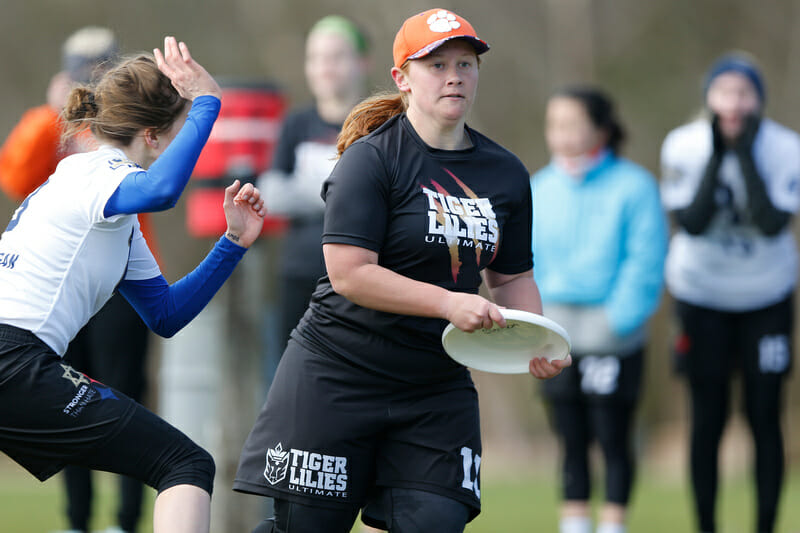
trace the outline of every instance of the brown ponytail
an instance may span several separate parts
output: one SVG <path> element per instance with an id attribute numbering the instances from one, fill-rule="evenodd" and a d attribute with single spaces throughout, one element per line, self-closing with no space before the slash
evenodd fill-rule
<path id="1" fill-rule="evenodd" d="M 93 90 L 84 86 L 73 88 L 68 97 L 66 104 L 62 112 L 62 116 L 65 127 L 62 138 L 67 139 L 72 137 L 87 127 L 87 123 L 96 117 L 98 111 Z"/>
<path id="2" fill-rule="evenodd" d="M 152 128 L 158 133 L 168 130 L 183 111 L 187 103 L 178 93 L 167 76 L 161 73 L 152 57 L 142 55 L 126 59 L 105 73 L 94 87 L 78 87 L 72 90 L 62 114 L 65 127 L 62 140 L 66 141 L 88 126 L 99 141 L 112 141 L 127 147 L 137 134 L 145 129 Z"/>
<path id="3" fill-rule="evenodd" d="M 354 107 L 346 119 L 337 140 L 337 151 L 339 156 L 354 142 L 360 138 L 372 132 L 389 119 L 405 111 L 407 107 L 406 96 L 402 93 L 380 93 L 366 99 Z"/>

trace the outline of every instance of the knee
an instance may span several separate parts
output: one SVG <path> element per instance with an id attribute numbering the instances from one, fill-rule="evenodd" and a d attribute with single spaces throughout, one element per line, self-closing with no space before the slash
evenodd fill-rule
<path id="1" fill-rule="evenodd" d="M 211 455 L 205 450 L 187 438 L 177 446 L 170 457 L 166 466 L 161 470 L 161 474 L 153 486 L 160 492 L 172 486 L 186 484 L 196 486 L 211 494 L 215 472 L 215 464 Z"/>
<path id="2" fill-rule="evenodd" d="M 385 511 L 387 520 L 391 525 L 390 530 L 407 531 L 437 531 L 443 533 L 459 533 L 463 531 L 469 519 L 470 509 L 466 504 L 448 497 L 433 493 L 420 490 L 392 488 L 386 490 L 389 497 L 389 508 Z"/>

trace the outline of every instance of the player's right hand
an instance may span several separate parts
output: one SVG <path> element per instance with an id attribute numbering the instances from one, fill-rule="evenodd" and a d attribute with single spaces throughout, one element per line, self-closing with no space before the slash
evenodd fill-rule
<path id="1" fill-rule="evenodd" d="M 491 328 L 495 323 L 502 327 L 506 327 L 506 322 L 500 311 L 498 306 L 478 295 L 450 291 L 444 302 L 444 317 L 452 323 L 457 328 L 466 332 L 470 332 L 484 328 Z"/>

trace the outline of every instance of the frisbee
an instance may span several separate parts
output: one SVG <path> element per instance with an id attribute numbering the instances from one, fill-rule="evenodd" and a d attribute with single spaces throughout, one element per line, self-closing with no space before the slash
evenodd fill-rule
<path id="1" fill-rule="evenodd" d="M 450 322 L 442 334 L 442 344 L 448 355 L 456 361 L 470 368 L 493 373 L 507 374 L 528 373 L 530 359 L 537 357 L 543 357 L 550 361 L 557 359 L 563 359 L 570 353 L 571 345 L 567 332 L 558 324 L 552 320 L 534 313 L 510 309 L 499 309 L 508 324 L 504 329 L 495 324 L 492 328 L 476 330 L 470 333 L 458 329 Z"/>

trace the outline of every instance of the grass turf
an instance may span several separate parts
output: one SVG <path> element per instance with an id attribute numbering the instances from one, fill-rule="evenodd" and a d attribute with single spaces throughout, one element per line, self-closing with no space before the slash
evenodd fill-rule
<path id="1" fill-rule="evenodd" d="M 531 474 L 513 479 L 487 477 L 482 490 L 483 513 L 467 527 L 467 533 L 557 532 L 558 495 L 555 480 L 546 475 Z M 64 501 L 61 480 L 57 477 L 43 484 L 39 482 L 4 456 L 0 456 L 0 503 L 1 531 L 9 533 L 42 533 L 66 527 L 63 511 Z M 685 481 L 664 481 L 641 470 L 635 488 L 629 524 L 630 532 L 660 533 L 690 532 L 694 530 L 689 492 Z M 733 478 L 726 477 L 721 484 L 718 507 L 719 531 L 726 533 L 749 533 L 753 531 L 755 497 L 751 481 L 747 477 L 738 476 Z M 800 469 L 795 468 L 787 477 L 782 498 L 777 533 L 800 533 Z M 96 474 L 97 499 L 92 527 L 97 530 L 113 524 L 115 485 L 112 475 Z M 154 492 L 147 488 L 141 533 L 150 533 Z"/>

